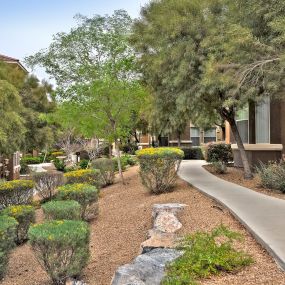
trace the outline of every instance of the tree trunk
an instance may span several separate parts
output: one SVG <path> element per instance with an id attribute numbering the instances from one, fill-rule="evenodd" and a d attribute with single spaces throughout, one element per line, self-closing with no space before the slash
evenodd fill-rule
<path id="1" fill-rule="evenodd" d="M 232 132 L 237 144 L 238 148 L 240 152 L 241 157 L 244 169 L 244 178 L 247 179 L 252 179 L 253 177 L 251 169 L 249 163 L 243 143 L 238 130 L 235 119 L 231 118 L 232 119 L 228 119 Z"/>
<path id="2" fill-rule="evenodd" d="M 177 137 L 178 147 L 181 147 L 181 133 L 179 132 L 177 132 Z"/>
<path id="3" fill-rule="evenodd" d="M 118 167 L 120 177 L 123 185 L 125 185 L 125 183 L 123 175 L 122 167 L 120 157 L 121 159 L 120 153 L 119 144 L 117 140 L 115 140 L 115 148 L 117 157 Z"/>
<path id="4" fill-rule="evenodd" d="M 113 144 L 109 143 L 109 158 L 112 159 L 112 145 Z"/>

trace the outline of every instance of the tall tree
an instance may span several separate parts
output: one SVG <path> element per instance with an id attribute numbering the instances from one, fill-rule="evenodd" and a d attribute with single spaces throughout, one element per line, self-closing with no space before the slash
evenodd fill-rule
<path id="1" fill-rule="evenodd" d="M 128 41 L 132 20 L 125 11 L 120 10 L 109 16 L 97 16 L 89 18 L 78 15 L 78 26 L 74 28 L 68 33 L 61 33 L 57 34 L 49 48 L 27 58 L 27 63 L 32 66 L 37 65 L 43 66 L 50 75 L 54 77 L 58 85 L 57 92 L 58 100 L 72 103 L 80 121 L 81 113 L 86 119 L 84 125 L 88 133 L 115 143 L 120 175 L 123 182 L 123 177 L 120 160 L 119 139 L 125 135 L 126 127 L 131 116 L 131 112 L 139 109 L 145 95 L 144 91 L 138 81 L 135 68 L 135 59 L 133 51 L 130 47 Z"/>

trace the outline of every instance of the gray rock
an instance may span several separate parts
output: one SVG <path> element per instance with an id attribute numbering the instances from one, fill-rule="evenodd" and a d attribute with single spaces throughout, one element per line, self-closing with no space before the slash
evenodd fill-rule
<path id="1" fill-rule="evenodd" d="M 188 205 L 176 203 L 168 203 L 166 204 L 155 204 L 153 205 L 152 216 L 154 220 L 158 214 L 162 212 L 166 212 L 173 213 L 176 217 L 177 213 L 178 213 L 182 211 Z"/>

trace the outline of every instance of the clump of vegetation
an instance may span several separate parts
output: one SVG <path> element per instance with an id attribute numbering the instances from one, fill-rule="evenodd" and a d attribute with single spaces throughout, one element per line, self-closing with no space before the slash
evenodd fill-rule
<path id="1" fill-rule="evenodd" d="M 271 189 L 278 190 L 284 193 L 285 191 L 285 163 L 283 162 L 280 163 L 276 162 L 269 162 L 267 165 L 262 163 L 260 165 L 257 169 L 258 174 L 260 178 L 261 184 L 263 187 Z"/>
<path id="2" fill-rule="evenodd" d="M 16 235 L 16 229 L 18 224 L 16 220 L 14 218 L 7 216 L 0 216 L 0 280 L 5 276 L 6 270 L 8 262 L 8 257 L 10 250 L 14 247 L 15 243 Z"/>
<path id="3" fill-rule="evenodd" d="M 80 221 L 63 220 L 59 221 L 50 221 L 32 226 L 29 231 L 29 235 L 30 243 L 40 263 L 50 277 L 53 283 L 57 285 L 61 284 L 65 284 L 66 279 L 70 277 L 75 277 L 79 275 L 88 262 L 89 254 L 89 240 L 90 232 L 87 223 Z"/>
<path id="4" fill-rule="evenodd" d="M 175 182 L 177 178 L 177 172 L 182 159 L 183 159 L 184 155 L 183 151 L 177 148 L 148 148 L 136 152 L 140 165 L 140 174 L 143 185 L 153 193 L 158 194 L 165 192 L 171 191 L 173 189 Z"/>
<path id="5" fill-rule="evenodd" d="M 199 147 L 194 147 L 188 148 L 182 147 L 181 149 L 184 153 L 184 158 L 185 160 L 189 160 L 193 159 L 196 160 L 200 160 L 204 159 L 203 153 L 201 148 Z"/>
<path id="6" fill-rule="evenodd" d="M 21 244 L 22 243 L 28 239 L 28 236 L 27 236 L 29 228 L 32 223 L 35 223 L 35 210 L 33 206 L 25 205 L 16 205 L 14 206 L 10 206 L 1 211 L 1 215 L 4 215 L 9 216 L 15 219 L 18 223 L 16 231 L 16 240 L 15 240 L 17 244 Z"/>
<path id="7" fill-rule="evenodd" d="M 60 200 L 74 200 L 78 202 L 81 206 L 81 215 L 82 219 L 87 220 L 89 220 L 97 216 L 98 212 L 98 204 L 96 203 L 98 200 L 98 192 L 99 192 L 96 187 L 88 184 L 80 184 L 76 183 L 78 184 L 69 184 L 62 186 L 58 188 L 57 198 Z"/>
<path id="8" fill-rule="evenodd" d="M 24 157 L 22 157 L 20 161 L 21 170 L 20 170 L 23 174 L 28 172 L 29 171 L 28 166 L 28 165 L 39 164 L 42 162 L 40 157 L 26 156 Z"/>
<path id="9" fill-rule="evenodd" d="M 211 162 L 213 163 L 211 164 L 215 173 L 220 174 L 225 174 L 227 171 L 227 165 L 224 163 L 220 161 L 213 161 L 215 162 Z"/>
<path id="10" fill-rule="evenodd" d="M 55 194 L 55 189 L 59 186 L 63 184 L 63 174 L 61 173 L 57 173 L 41 172 L 39 173 L 33 173 L 32 177 L 35 183 L 35 188 L 40 197 L 45 201 L 46 200 L 51 200 L 52 198 Z"/>
<path id="11" fill-rule="evenodd" d="M 63 160 L 61 159 L 55 158 L 53 162 L 55 167 L 58 171 L 64 171 L 65 169 L 65 164 Z"/>
<path id="12" fill-rule="evenodd" d="M 233 246 L 233 241 L 241 241 L 242 237 L 239 233 L 233 232 L 221 225 L 210 233 L 202 232 L 198 232 L 186 237 L 179 248 L 183 251 L 183 255 L 167 267 L 167 274 L 162 283 L 164 285 L 197 285 L 200 278 L 207 278 L 213 275 L 217 275 L 223 272 L 235 272 L 252 263 L 253 259 L 245 252 L 236 250 Z"/>
<path id="13" fill-rule="evenodd" d="M 81 218 L 81 208 L 80 204 L 76 201 L 72 200 L 68 200 L 64 201 L 51 201 L 47 203 L 43 204 L 42 208 L 45 215 L 45 218 L 49 220 L 80 220 Z"/>
<path id="14" fill-rule="evenodd" d="M 95 169 L 99 170 L 101 175 L 102 181 L 104 186 L 110 185 L 114 183 L 115 173 L 115 163 L 112 159 L 104 158 L 100 158 L 95 160 L 92 162 L 92 167 Z"/>
<path id="15" fill-rule="evenodd" d="M 7 207 L 11 205 L 13 205 L 30 204 L 32 200 L 33 196 L 33 191 L 34 185 L 33 181 L 29 180 L 15 180 L 11 181 L 8 181 L 0 184 L 0 205 L 3 207 Z"/>
<path id="16" fill-rule="evenodd" d="M 87 169 L 89 164 L 89 160 L 85 159 L 81 159 L 83 160 L 80 160 L 79 165 L 81 169 Z"/>

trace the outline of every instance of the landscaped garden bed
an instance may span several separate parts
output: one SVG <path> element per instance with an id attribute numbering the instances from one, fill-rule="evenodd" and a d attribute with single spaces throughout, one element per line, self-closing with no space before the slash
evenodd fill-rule
<path id="1" fill-rule="evenodd" d="M 125 172 L 126 186 L 119 183 L 116 177 L 115 184 L 101 190 L 99 202 L 100 212 L 98 218 L 90 222 L 90 251 L 91 257 L 87 266 L 84 270 L 82 279 L 90 285 L 106 285 L 110 284 L 112 276 L 118 266 L 128 263 L 137 256 L 139 246 L 146 238 L 146 234 L 152 224 L 151 215 L 152 205 L 158 203 L 183 203 L 188 205 L 181 216 L 182 229 L 180 234 L 192 234 L 197 231 L 209 231 L 223 224 L 232 230 L 241 233 L 244 237 L 244 241 L 240 243 L 235 243 L 235 248 L 243 250 L 252 256 L 254 263 L 235 274 L 229 274 L 225 272 L 218 276 L 200 281 L 203 285 L 225 284 L 247 285 L 266 284 L 285 284 L 285 274 L 277 266 L 274 261 L 267 253 L 226 210 L 184 182 L 179 180 L 173 192 L 159 195 L 151 195 L 141 184 L 137 167 L 133 167 Z M 22 285 L 26 284 L 37 285 L 49 285 L 50 281 L 46 273 L 41 268 L 28 244 L 25 244 L 14 249 L 9 259 L 8 271 L 4 280 L 0 285 Z M 43 218 L 41 210 L 37 210 L 36 216 L 39 221 Z"/>

